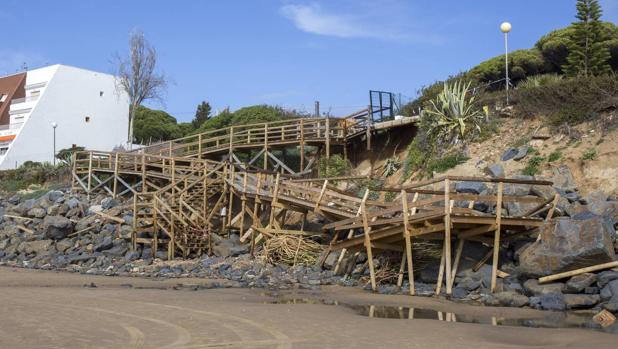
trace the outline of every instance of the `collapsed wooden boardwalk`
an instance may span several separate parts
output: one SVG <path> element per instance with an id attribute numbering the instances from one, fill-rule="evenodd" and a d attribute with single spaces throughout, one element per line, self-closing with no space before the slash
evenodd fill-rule
<path id="1" fill-rule="evenodd" d="M 550 182 L 528 180 L 443 177 L 404 187 L 382 189 L 399 193 L 399 199 L 392 202 L 368 200 L 368 189 L 362 199 L 339 190 L 326 179 L 303 179 L 299 176 L 310 172 L 304 157 L 304 147 L 308 145 L 321 148 L 324 156 L 330 156 L 332 147 L 346 155 L 347 143 L 362 135 L 369 147 L 371 126 L 363 123 L 350 123 L 348 119 L 290 119 L 280 122 L 231 127 L 160 144 L 127 153 L 89 152 L 76 153 L 73 164 L 73 188 L 88 193 L 105 192 L 111 196 L 128 195 L 133 199 L 134 218 L 133 246 L 140 244 L 151 245 L 153 252 L 164 247 L 170 260 L 179 253 L 184 257 L 209 251 L 211 234 L 238 231 L 241 241 L 251 244 L 251 253 L 261 241 L 278 234 L 319 235 L 332 237 L 326 253 L 338 253 L 340 262 L 346 254 L 356 255 L 361 251 L 366 252 L 373 290 L 377 287 L 373 256 L 384 251 L 394 251 L 401 254 L 400 274 L 413 269 L 412 243 L 417 239 L 443 241 L 443 249 L 437 291 L 445 281 L 447 295 L 451 293 L 465 241 L 479 241 L 493 247 L 490 257 L 493 265 L 491 289 L 495 290 L 501 243 L 539 226 L 552 217 L 558 197 L 544 198 L 527 195 L 512 195 L 507 187 L 515 185 L 548 186 Z M 273 148 L 292 145 L 301 148 L 301 163 L 297 171 L 272 154 Z M 309 213 L 321 216 L 328 221 L 320 232 L 306 232 L 304 223 Z M 482 182 L 487 188 L 484 195 L 457 191 L 457 184 L 465 182 Z M 504 208 L 509 203 L 531 207 L 520 216 L 509 216 Z M 300 229 L 289 229 L 289 212 L 301 213 L 303 223 Z M 247 149 L 254 152 L 243 163 L 236 154 Z M 414 294 L 413 273 L 408 273 L 410 293 Z M 485 212 L 474 209 L 480 202 L 491 208 Z M 262 167 L 253 166 L 257 158 L 262 158 Z"/>

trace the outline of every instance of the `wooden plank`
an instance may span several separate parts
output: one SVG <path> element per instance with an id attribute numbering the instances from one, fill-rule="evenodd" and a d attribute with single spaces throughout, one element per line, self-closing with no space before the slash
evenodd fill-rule
<path id="1" fill-rule="evenodd" d="M 123 219 L 116 217 L 111 216 L 103 212 L 95 212 L 95 214 L 100 216 L 104 218 L 115 222 L 120 224 L 124 224 L 126 223 Z"/>
<path id="2" fill-rule="evenodd" d="M 565 272 L 542 277 L 538 279 L 539 283 L 545 283 L 553 281 L 586 273 L 598 271 L 606 269 L 614 268 L 618 267 L 618 261 L 610 262 L 577 269 L 570 271 Z"/>
<path id="3" fill-rule="evenodd" d="M 404 227 L 405 251 L 405 258 L 407 261 L 408 276 L 409 284 L 409 291 L 410 295 L 415 295 L 414 275 L 412 249 L 412 244 L 410 232 L 409 219 L 409 210 L 407 200 L 407 194 L 403 189 L 401 192 L 402 207 Z M 418 197 L 418 193 L 415 194 L 413 201 L 414 203 Z M 402 263 L 403 266 L 403 260 Z"/>
<path id="4" fill-rule="evenodd" d="M 500 242 L 501 226 L 502 205 L 503 183 L 499 181 L 498 186 L 498 200 L 496 206 L 496 229 L 494 235 L 493 257 L 492 266 L 491 292 L 495 292 L 496 286 L 499 257 Z"/>
<path id="5" fill-rule="evenodd" d="M 375 272 L 373 261 L 373 256 L 371 244 L 371 240 L 370 235 L 371 229 L 368 225 L 368 222 L 366 212 L 366 207 L 364 201 L 361 205 L 361 214 L 363 218 L 364 228 L 363 227 L 364 232 L 364 236 L 365 244 L 370 272 L 371 285 L 373 292 L 377 291 Z"/>

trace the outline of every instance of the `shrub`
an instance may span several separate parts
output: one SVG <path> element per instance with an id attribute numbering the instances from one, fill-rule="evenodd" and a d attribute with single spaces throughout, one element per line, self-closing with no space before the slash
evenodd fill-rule
<path id="1" fill-rule="evenodd" d="M 332 156 L 329 158 L 321 157 L 318 162 L 318 172 L 320 177 L 335 177 L 344 176 L 350 173 L 352 166 L 349 160 L 344 159 L 341 155 L 337 154 Z"/>
<path id="2" fill-rule="evenodd" d="M 368 188 L 369 190 L 368 200 L 372 200 L 374 201 L 379 199 L 380 195 L 381 194 L 377 191 L 384 186 L 384 180 L 375 178 L 377 179 L 366 180 L 362 181 L 357 191 L 357 197 L 362 198 Z"/>
<path id="3" fill-rule="evenodd" d="M 548 156 L 547 162 L 553 162 L 558 160 L 562 158 L 563 155 L 561 151 L 557 150 L 553 152 Z"/>
<path id="4" fill-rule="evenodd" d="M 478 135 L 475 140 L 478 142 L 482 142 L 490 139 L 493 135 L 498 133 L 500 128 L 501 122 L 498 118 L 491 118 L 489 122 L 484 122 L 480 124 L 480 130 Z"/>
<path id="5" fill-rule="evenodd" d="M 547 72 L 547 67 L 540 52 L 536 49 L 518 50 L 509 54 L 509 60 L 510 78 L 512 83 L 516 83 L 521 80 L 529 76 L 535 75 Z M 466 76 L 467 78 L 481 82 L 492 82 L 504 79 L 505 65 L 505 57 L 502 55 L 490 59 L 481 63 L 469 71 Z M 495 88 L 501 87 L 498 84 Z"/>
<path id="6" fill-rule="evenodd" d="M 549 116 L 552 125 L 557 126 L 564 124 L 577 124 L 595 117 L 596 113 L 613 108 L 618 104 L 618 82 L 614 73 L 610 75 L 586 78 L 582 77 L 561 80 L 553 84 L 541 87 L 534 87 L 514 90 L 513 100 L 517 107 L 517 113 L 524 118 L 535 115 L 544 115 Z"/>
<path id="7" fill-rule="evenodd" d="M 527 89 L 540 87 L 547 86 L 560 82 L 563 78 L 563 77 L 557 74 L 551 73 L 553 74 L 544 74 L 540 75 L 532 76 L 524 80 L 517 85 L 517 89 Z"/>
<path id="8" fill-rule="evenodd" d="M 28 161 L 17 168 L 10 170 L 0 171 L 0 191 L 14 192 L 20 190 L 28 188 L 31 185 L 41 185 L 50 180 L 57 179 L 62 174 L 66 172 L 69 168 L 63 165 L 54 166 L 49 163 L 43 163 Z"/>
<path id="9" fill-rule="evenodd" d="M 403 171 L 404 173 L 403 178 L 406 179 L 410 177 L 414 171 L 418 170 L 424 165 L 427 160 L 430 151 L 422 146 L 422 136 L 420 133 L 409 145 L 407 149 L 406 157 L 403 163 Z"/>
<path id="10" fill-rule="evenodd" d="M 541 156 L 534 156 L 529 160 L 527 166 L 521 172 L 525 175 L 534 176 L 540 173 L 540 166 L 545 160 L 545 158 Z"/>
<path id="11" fill-rule="evenodd" d="M 594 160 L 597 158 L 598 154 L 597 150 L 594 148 L 588 148 L 582 155 L 582 160 L 587 161 Z"/>
<path id="12" fill-rule="evenodd" d="M 84 151 L 86 147 L 79 146 L 63 149 L 57 152 L 56 157 L 58 159 L 65 163 L 70 163 L 72 159 L 74 153 L 77 152 Z"/>
<path id="13" fill-rule="evenodd" d="M 437 173 L 442 173 L 450 169 L 455 167 L 460 164 L 464 163 L 470 158 L 461 153 L 457 152 L 456 153 L 448 154 L 440 158 L 436 159 L 432 159 L 428 161 L 427 166 L 427 172 L 430 173 L 436 172 Z"/>

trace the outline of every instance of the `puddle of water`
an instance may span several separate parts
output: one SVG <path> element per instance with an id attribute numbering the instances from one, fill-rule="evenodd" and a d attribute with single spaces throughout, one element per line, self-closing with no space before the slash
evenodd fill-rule
<path id="1" fill-rule="evenodd" d="M 374 318 L 410 320 L 418 319 L 477 324 L 483 324 L 497 326 L 529 327 L 534 328 L 556 328 L 589 329 L 612 334 L 618 334 L 618 322 L 605 328 L 591 319 L 594 314 L 587 312 L 547 312 L 538 317 L 532 318 L 510 318 L 481 315 L 460 314 L 456 313 L 439 311 L 433 309 L 421 308 L 375 305 L 357 305 L 338 302 L 334 300 L 307 298 L 278 298 L 273 301 L 265 302 L 271 304 L 322 304 L 340 306 L 352 309 L 359 315 Z"/>

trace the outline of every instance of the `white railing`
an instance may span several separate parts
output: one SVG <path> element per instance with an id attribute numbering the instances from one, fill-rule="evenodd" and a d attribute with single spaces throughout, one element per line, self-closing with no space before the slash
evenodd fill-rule
<path id="1" fill-rule="evenodd" d="M 19 98 L 11 100 L 11 105 L 16 104 L 29 102 L 38 100 L 40 96 L 38 95 L 33 95 L 35 96 L 31 96 Z"/>

